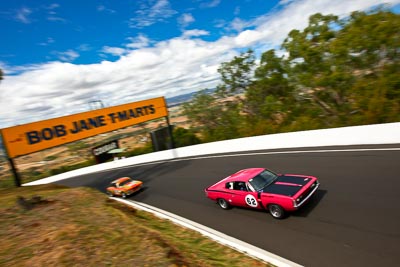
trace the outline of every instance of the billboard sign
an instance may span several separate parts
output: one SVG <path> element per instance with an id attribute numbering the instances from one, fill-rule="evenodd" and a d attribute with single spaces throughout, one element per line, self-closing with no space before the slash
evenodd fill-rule
<path id="1" fill-rule="evenodd" d="M 164 97 L 160 97 L 147 100 L 100 109 L 72 115 L 47 120 L 1 129 L 1 134 L 9 157 L 12 158 L 68 143 L 93 136 L 151 120 L 168 116 L 168 109 Z"/>

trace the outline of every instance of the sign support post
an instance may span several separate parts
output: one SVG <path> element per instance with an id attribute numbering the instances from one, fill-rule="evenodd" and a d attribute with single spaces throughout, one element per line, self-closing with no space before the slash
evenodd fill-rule
<path id="1" fill-rule="evenodd" d="M 10 157 L 6 146 L 4 145 L 3 149 L 4 149 L 6 155 L 9 162 L 10 167 L 14 177 L 14 181 L 16 186 L 19 187 L 21 186 L 21 180 L 16 168 L 16 166 L 14 162 L 13 158 Z M 3 144 L 4 144 L 3 134 L 1 128 L 0 130 L 0 138 Z"/>
<path id="2" fill-rule="evenodd" d="M 170 141 L 171 149 L 175 149 L 175 144 L 173 136 L 172 124 L 171 126 L 169 119 L 169 116 L 164 117 L 166 118 L 166 120 L 168 127 L 168 131 L 170 139 Z"/>
<path id="3" fill-rule="evenodd" d="M 8 158 L 8 160 L 10 164 L 11 169 L 14 176 L 14 181 L 16 186 L 19 187 L 21 186 L 21 181 L 18 173 L 14 162 L 12 158 Z"/>

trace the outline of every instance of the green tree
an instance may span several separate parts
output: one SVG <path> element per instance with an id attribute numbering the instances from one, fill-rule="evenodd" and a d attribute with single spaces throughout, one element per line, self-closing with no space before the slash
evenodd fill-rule
<path id="1" fill-rule="evenodd" d="M 286 64 L 289 75 L 289 79 L 295 90 L 295 96 L 299 102 L 304 102 L 304 111 L 310 109 L 313 113 L 316 109 L 325 122 L 331 122 L 330 118 L 336 119 L 340 116 L 341 108 L 344 108 L 345 96 L 345 92 L 347 88 L 347 82 L 351 78 L 345 66 L 335 64 L 335 57 L 330 49 L 331 43 L 336 37 L 338 32 L 333 29 L 339 24 L 338 16 L 330 15 L 325 16 L 320 14 L 315 14 L 310 17 L 308 26 L 303 31 L 293 30 L 289 33 L 282 46 L 289 54 Z"/>
<path id="2" fill-rule="evenodd" d="M 348 98 L 351 104 L 353 115 L 348 119 L 350 123 L 362 124 L 369 123 L 379 123 L 396 121 L 400 121 L 400 53 L 399 49 L 400 45 L 400 16 L 391 12 L 383 10 L 378 10 L 371 13 L 359 12 L 355 12 L 347 19 L 342 22 L 342 28 L 338 34 L 337 39 L 332 42 L 332 50 L 336 55 L 339 63 L 348 67 L 353 78 L 352 89 Z"/>
<path id="3" fill-rule="evenodd" d="M 241 135 L 240 128 L 242 124 L 242 118 L 239 106 L 236 102 L 226 101 L 219 98 L 214 94 L 208 94 L 204 91 L 200 91 L 190 102 L 183 104 L 183 112 L 192 122 L 196 126 L 201 127 L 201 132 L 203 140 L 207 142 L 227 139 L 240 137 Z"/>
<path id="4" fill-rule="evenodd" d="M 292 95 L 292 89 L 289 83 L 284 60 L 276 55 L 274 50 L 268 50 L 262 54 L 260 62 L 255 70 L 254 81 L 248 88 L 246 91 L 245 105 L 245 110 L 247 114 L 247 120 L 250 125 L 255 125 L 253 134 L 261 134 L 275 132 L 278 126 L 283 123 L 288 113 L 287 107 L 290 107 Z"/>
<path id="5" fill-rule="evenodd" d="M 358 70 L 379 71 L 381 67 L 387 64 L 392 64 L 399 61 L 400 52 L 398 48 L 400 41 L 400 34 L 398 28 L 400 25 L 400 16 L 391 12 L 382 10 L 378 10 L 371 13 L 359 12 L 353 12 L 350 17 L 341 22 L 342 29 L 338 33 L 337 39 L 333 41 L 332 50 L 342 59 L 341 63 L 350 64 L 353 68 Z"/>
<path id="6" fill-rule="evenodd" d="M 226 97 L 235 95 L 244 92 L 251 83 L 253 78 L 254 65 L 255 59 L 253 50 L 249 49 L 249 50 L 239 55 L 234 57 L 231 61 L 222 63 L 218 70 L 221 76 L 221 84 L 217 86 L 216 94 L 220 97 Z"/>
<path id="7" fill-rule="evenodd" d="M 218 117 L 222 110 L 217 104 L 216 98 L 212 95 L 203 90 L 195 94 L 192 100 L 183 104 L 183 112 L 195 125 L 204 126 L 211 129 L 216 127 L 217 123 Z"/>
<path id="8" fill-rule="evenodd" d="M 0 82 L 3 78 L 3 72 L 0 68 Z"/>
<path id="9" fill-rule="evenodd" d="M 179 127 L 174 129 L 173 133 L 175 145 L 177 147 L 181 147 L 193 145 L 201 143 L 201 140 L 190 130 L 183 128 Z"/>
<path id="10" fill-rule="evenodd" d="M 287 62 L 288 77 L 295 90 L 295 96 L 303 108 L 302 113 L 319 119 L 322 127 L 333 127 L 337 126 L 364 123 L 378 123 L 398 120 L 398 110 L 399 102 L 397 97 L 399 89 L 398 81 L 400 34 L 398 30 L 400 16 L 383 10 L 376 10 L 369 13 L 361 12 L 354 12 L 350 17 L 339 21 L 336 16 L 316 14 L 310 17 L 310 23 L 303 31 L 293 30 L 283 44 L 289 55 Z"/>
<path id="11" fill-rule="evenodd" d="M 191 101 L 183 104 L 183 114 L 187 116 L 192 122 L 195 127 L 200 127 L 201 133 L 206 141 L 211 137 L 218 127 L 218 123 L 219 117 L 222 111 L 221 107 L 217 103 L 216 98 L 204 90 L 199 92 L 195 95 Z"/>

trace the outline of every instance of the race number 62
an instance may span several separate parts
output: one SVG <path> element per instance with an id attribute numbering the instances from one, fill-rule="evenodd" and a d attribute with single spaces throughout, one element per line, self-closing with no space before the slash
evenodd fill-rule
<path id="1" fill-rule="evenodd" d="M 245 200 L 247 205 L 248 205 L 252 207 L 257 207 L 258 205 L 256 198 L 252 195 L 246 195 Z"/>

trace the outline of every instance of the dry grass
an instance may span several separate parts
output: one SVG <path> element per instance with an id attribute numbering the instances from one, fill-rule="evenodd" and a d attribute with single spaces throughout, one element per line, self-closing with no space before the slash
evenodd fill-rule
<path id="1" fill-rule="evenodd" d="M 159 219 L 148 213 L 137 210 L 109 199 L 103 193 L 87 188 L 68 188 L 52 185 L 31 186 L 0 191 L 0 266 L 138 266 L 267 266 L 267 265 L 212 241 L 195 232 L 180 227 L 165 220 Z"/>

